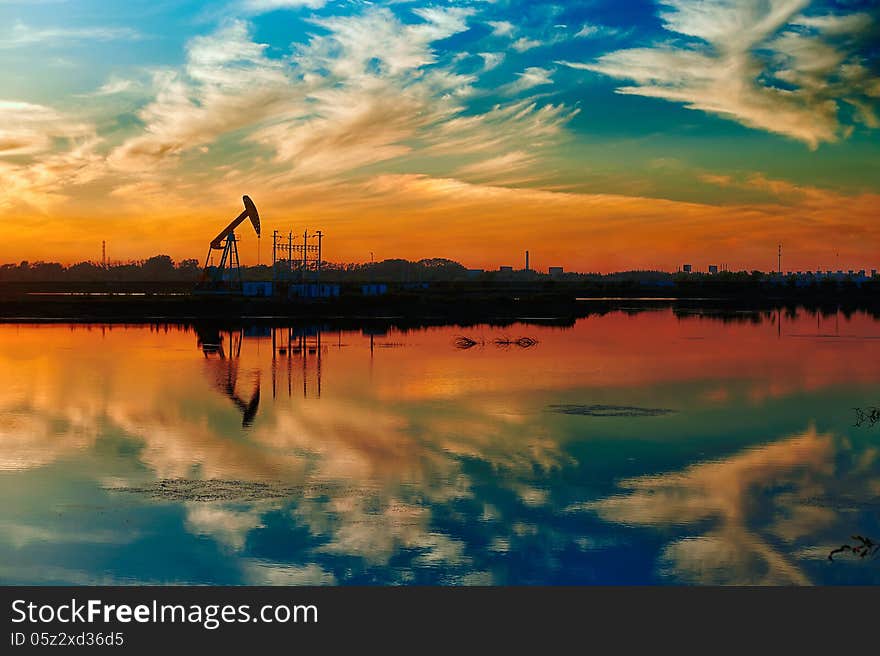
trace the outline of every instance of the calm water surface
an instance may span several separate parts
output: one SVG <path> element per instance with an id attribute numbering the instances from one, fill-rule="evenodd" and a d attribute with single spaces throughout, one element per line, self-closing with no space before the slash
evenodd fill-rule
<path id="1" fill-rule="evenodd" d="M 715 583 L 747 584 L 879 583 L 880 562 L 843 555 L 830 562 L 827 553 L 859 534 L 880 538 L 880 424 L 855 426 L 855 408 L 880 405 L 880 322 L 868 316 L 765 313 L 722 318 L 704 313 L 679 315 L 669 309 L 590 316 L 567 328 L 532 324 L 404 330 L 252 329 L 231 331 L 156 326 L 0 325 L 0 583 L 434 584 Z"/>

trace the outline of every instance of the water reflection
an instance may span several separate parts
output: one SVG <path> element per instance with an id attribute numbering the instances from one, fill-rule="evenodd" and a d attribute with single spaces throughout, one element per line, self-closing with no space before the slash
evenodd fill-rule
<path id="1" fill-rule="evenodd" d="M 197 329 L 199 344 L 207 362 L 211 377 L 216 385 L 239 409 L 242 415 L 242 426 L 247 427 L 252 424 L 259 408 L 260 396 L 260 370 L 256 369 L 253 374 L 254 384 L 249 401 L 245 401 L 237 392 L 239 369 L 238 363 L 241 351 L 241 345 L 244 335 L 244 328 L 237 331 L 229 330 L 224 336 L 218 329 L 206 328 Z"/>
<path id="2" fill-rule="evenodd" d="M 877 581 L 879 569 L 855 558 L 826 559 L 846 535 L 877 535 L 880 485 L 876 429 L 852 426 L 852 406 L 869 407 L 880 397 L 877 363 L 880 325 L 866 313 L 818 319 L 838 326 L 830 337 L 810 313 L 749 313 L 747 320 L 720 321 L 713 312 L 606 312 L 565 327 L 544 324 L 408 327 L 388 324 L 300 326 L 0 326 L 0 373 L 8 383 L 0 395 L 0 490 L 8 501 L 0 516 L 0 578 L 8 582 L 399 583 L 808 583 Z M 462 334 L 483 345 L 525 334 L 535 342 L 527 348 L 459 348 Z M 272 396 L 260 395 L 261 381 L 271 380 Z"/>

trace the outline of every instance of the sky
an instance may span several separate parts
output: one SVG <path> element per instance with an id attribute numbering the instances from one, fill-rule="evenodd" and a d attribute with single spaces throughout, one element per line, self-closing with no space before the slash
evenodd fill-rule
<path id="1" fill-rule="evenodd" d="M 782 243 L 784 269 L 880 269 L 880 60 L 880 7 L 872 0 L 588 0 L 558 3 L 520 0 L 405 1 L 321 0 L 226 0 L 208 3 L 177 0 L 0 0 L 0 194 L 6 229 L 0 248 L 0 262 L 100 260 L 103 240 L 111 260 L 143 259 L 158 253 L 203 259 L 213 236 L 242 210 L 241 195 L 253 197 L 263 219 L 263 239 L 242 228 L 241 259 L 250 264 L 271 259 L 271 231 L 323 230 L 325 259 L 342 263 L 389 258 L 449 257 L 475 269 L 522 264 L 528 248 L 533 267 L 600 272 L 722 264 L 734 269 L 775 269 L 777 244 Z"/>

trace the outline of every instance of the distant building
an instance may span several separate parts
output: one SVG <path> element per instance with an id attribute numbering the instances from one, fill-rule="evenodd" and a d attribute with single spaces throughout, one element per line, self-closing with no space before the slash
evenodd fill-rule
<path id="1" fill-rule="evenodd" d="M 719 269 L 717 265 L 709 265 L 708 269 L 708 273 L 711 274 L 717 274 Z"/>
<path id="2" fill-rule="evenodd" d="M 504 265 L 499 267 L 499 272 L 504 273 L 512 273 L 513 271 L 513 267 L 511 266 Z"/>
<path id="3" fill-rule="evenodd" d="M 362 284 L 361 291 L 364 296 L 377 296 L 386 294 L 388 290 L 387 284 L 381 283 Z"/>
<path id="4" fill-rule="evenodd" d="M 273 282 L 266 282 L 244 281 L 242 284 L 242 292 L 244 296 L 255 297 L 271 297 L 273 293 Z"/>
<path id="5" fill-rule="evenodd" d="M 871 277 L 877 277 L 877 269 L 872 269 L 871 272 Z"/>
<path id="6" fill-rule="evenodd" d="M 548 268 L 548 274 L 552 277 L 558 277 L 562 275 L 564 271 L 562 266 L 552 266 Z"/>
<path id="7" fill-rule="evenodd" d="M 690 264 L 684 264 L 681 270 L 685 273 L 691 273 L 692 271 L 692 265 Z"/>
<path id="8" fill-rule="evenodd" d="M 467 277 L 472 279 L 478 277 L 484 273 L 484 269 L 468 269 L 466 272 Z"/>
<path id="9" fill-rule="evenodd" d="M 289 297 L 310 298 L 325 298 L 338 297 L 340 293 L 340 285 L 336 284 L 303 283 L 305 284 L 299 284 L 291 285 L 288 292 Z"/>

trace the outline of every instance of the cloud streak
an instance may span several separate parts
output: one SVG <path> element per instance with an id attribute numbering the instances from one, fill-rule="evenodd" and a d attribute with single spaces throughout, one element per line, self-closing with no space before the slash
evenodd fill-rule
<path id="1" fill-rule="evenodd" d="M 815 149 L 821 142 L 834 142 L 852 128 L 840 126 L 839 101 L 853 102 L 864 108 L 865 124 L 873 123 L 871 76 L 859 60 L 857 44 L 866 37 L 873 20 L 865 14 L 808 16 L 802 13 L 808 6 L 808 0 L 746 0 L 736 3 L 720 0 L 666 0 L 659 15 L 667 32 L 677 37 L 652 46 L 611 51 L 592 62 L 561 62 L 569 66 L 632 82 L 617 89 L 618 93 L 662 99 L 739 122 L 745 126 L 791 137 Z"/>
<path id="2" fill-rule="evenodd" d="M 73 42 L 96 41 L 137 40 L 143 37 L 137 30 L 126 27 L 116 27 L 100 26 L 83 28 L 45 27 L 41 28 L 30 26 L 19 21 L 13 24 L 9 30 L 0 39 L 0 49 L 12 49 L 37 45 L 53 47 Z"/>

